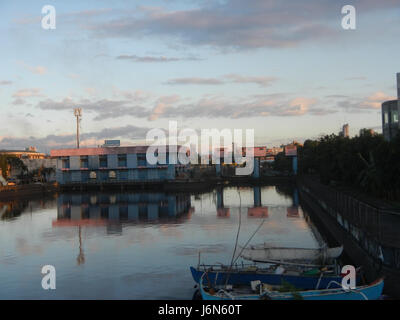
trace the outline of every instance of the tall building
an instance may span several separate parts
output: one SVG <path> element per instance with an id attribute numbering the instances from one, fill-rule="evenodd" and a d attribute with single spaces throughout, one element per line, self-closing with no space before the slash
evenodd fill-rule
<path id="1" fill-rule="evenodd" d="M 386 101 L 382 103 L 382 130 L 385 140 L 389 141 L 397 135 L 399 128 L 400 99 L 400 73 L 397 73 L 397 95 L 398 95 L 396 100 L 392 100 Z"/>
<path id="2" fill-rule="evenodd" d="M 349 124 L 344 124 L 341 131 L 339 132 L 339 136 L 346 137 L 348 138 L 349 136 Z"/>

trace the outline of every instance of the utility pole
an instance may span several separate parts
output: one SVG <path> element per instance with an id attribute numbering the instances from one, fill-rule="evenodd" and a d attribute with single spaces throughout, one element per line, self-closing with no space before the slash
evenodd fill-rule
<path id="1" fill-rule="evenodd" d="M 76 118 L 77 122 L 77 137 L 76 135 L 77 143 L 77 148 L 79 148 L 79 125 L 82 115 L 82 109 L 80 108 L 75 108 L 74 110 L 74 114 Z"/>

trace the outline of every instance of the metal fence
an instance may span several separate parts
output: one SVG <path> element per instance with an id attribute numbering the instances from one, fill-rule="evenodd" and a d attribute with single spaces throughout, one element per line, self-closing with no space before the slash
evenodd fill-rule
<path id="1" fill-rule="evenodd" d="M 307 193 L 345 229 L 353 236 L 354 240 L 372 256 L 377 259 L 380 259 L 385 264 L 396 268 L 400 268 L 400 211 L 392 210 L 367 203 L 346 192 L 339 191 L 332 187 L 324 185 L 312 178 L 302 177 L 300 180 L 300 188 Z"/>

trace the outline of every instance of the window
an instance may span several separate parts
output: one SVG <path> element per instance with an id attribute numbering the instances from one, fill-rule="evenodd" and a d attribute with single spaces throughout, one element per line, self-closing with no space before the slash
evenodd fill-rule
<path id="1" fill-rule="evenodd" d="M 108 164 L 107 157 L 106 155 L 101 155 L 103 156 L 99 156 L 99 166 L 102 168 L 107 168 Z"/>
<path id="2" fill-rule="evenodd" d="M 88 168 L 88 156 L 81 156 L 80 159 L 80 168 Z"/>
<path id="3" fill-rule="evenodd" d="M 399 121 L 398 118 L 398 112 L 397 110 L 393 110 L 392 113 L 392 123 L 397 123 Z"/>
<path id="4" fill-rule="evenodd" d="M 119 176 L 120 180 L 128 180 L 128 171 L 126 170 L 120 170 L 119 172 Z"/>
<path id="5" fill-rule="evenodd" d="M 63 158 L 62 161 L 62 168 L 64 169 L 68 169 L 70 168 L 70 164 L 69 157 L 65 158 Z"/>
<path id="6" fill-rule="evenodd" d="M 384 124 L 388 124 L 388 119 L 389 121 L 388 117 L 388 113 L 386 110 L 384 113 Z"/>
<path id="7" fill-rule="evenodd" d="M 127 165 L 127 155 L 125 154 L 119 154 L 118 157 L 118 167 L 126 167 Z"/>
<path id="8" fill-rule="evenodd" d="M 116 177 L 116 172 L 114 171 L 110 171 L 109 174 L 109 178 L 111 179 L 115 179 Z"/>
<path id="9" fill-rule="evenodd" d="M 138 154 L 137 157 L 138 166 L 146 166 L 147 163 L 146 158 L 146 154 Z"/>

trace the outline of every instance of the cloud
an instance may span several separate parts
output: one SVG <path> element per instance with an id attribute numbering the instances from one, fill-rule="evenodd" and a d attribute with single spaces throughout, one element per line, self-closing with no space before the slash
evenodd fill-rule
<path id="1" fill-rule="evenodd" d="M 389 96 L 384 93 L 379 91 L 371 95 L 364 100 L 360 105 L 361 108 L 372 109 L 380 109 L 383 102 L 389 100 L 393 100 L 397 98 L 393 96 Z"/>
<path id="2" fill-rule="evenodd" d="M 383 92 L 379 91 L 372 94 L 367 97 L 362 98 L 354 97 L 349 97 L 343 96 L 347 99 L 341 99 L 341 96 L 336 96 L 342 100 L 337 101 L 337 107 L 341 108 L 351 113 L 355 113 L 364 112 L 372 110 L 380 110 L 381 106 L 384 101 L 397 99 L 396 97 L 387 95 Z"/>
<path id="3" fill-rule="evenodd" d="M 181 103 L 177 105 L 165 106 L 157 109 L 157 118 L 171 118 L 175 119 L 184 118 L 220 118 L 224 119 L 229 118 L 234 119 L 273 116 L 301 116 L 308 113 L 313 115 L 314 111 L 313 106 L 317 103 L 317 99 L 303 98 L 302 97 L 290 99 L 282 97 L 278 100 L 275 96 L 254 98 L 246 98 L 241 101 L 235 101 L 226 99 L 222 97 L 210 96 L 212 97 L 202 97 L 199 101 L 191 103 Z M 321 110 L 317 110 L 320 115 Z"/>
<path id="4" fill-rule="evenodd" d="M 105 21 L 88 23 L 86 27 L 99 37 L 130 38 L 151 37 L 167 37 L 165 41 L 178 41 L 191 45 L 205 45 L 222 49 L 284 48 L 297 46 L 303 43 L 325 40 L 331 42 L 333 38 L 345 36 L 341 29 L 333 26 L 341 17 L 341 6 L 348 4 L 343 0 L 334 1 L 328 0 L 305 0 L 287 1 L 263 0 L 228 0 L 224 1 L 210 1 L 198 2 L 191 8 L 167 10 L 161 7 L 138 7 L 136 14 L 124 14 L 110 18 Z M 377 1 L 373 0 L 354 0 L 352 4 L 364 14 L 377 9 L 389 9 L 398 7 L 398 0 Z"/>
<path id="5" fill-rule="evenodd" d="M 26 103 L 26 99 L 31 98 L 40 97 L 44 97 L 44 94 L 42 93 L 40 88 L 24 88 L 26 89 L 21 89 L 15 92 L 11 97 L 15 98 L 12 103 L 12 105 L 18 106 L 19 105 L 23 105 Z"/>
<path id="6" fill-rule="evenodd" d="M 79 107 L 83 108 L 84 112 L 91 112 L 95 114 L 94 120 L 97 121 L 125 117 L 145 118 L 151 121 L 163 118 L 229 118 L 234 119 L 273 116 L 301 116 L 306 114 L 317 115 L 324 115 L 338 111 L 317 105 L 319 101 L 315 98 L 301 97 L 292 97 L 286 94 L 271 94 L 269 95 L 256 95 L 239 98 L 228 98 L 220 96 L 206 95 L 196 101 L 192 99 L 184 99 L 178 95 L 171 95 L 148 99 L 143 103 L 137 103 L 131 100 L 118 99 L 114 100 L 108 99 L 95 100 L 85 99 L 75 101 L 70 98 L 65 98 L 61 101 L 57 101 L 50 99 L 42 100 L 35 107 L 45 110 L 71 110 L 75 107 Z"/>
<path id="7" fill-rule="evenodd" d="M 266 87 L 271 85 L 271 84 L 277 80 L 277 78 L 273 77 L 252 76 L 243 76 L 235 74 L 232 74 L 224 76 L 232 81 L 232 82 L 237 83 L 253 83 L 257 84 L 262 87 Z"/>
<path id="8" fill-rule="evenodd" d="M 155 106 L 152 111 L 150 117 L 149 115 L 149 120 L 155 120 L 157 119 L 164 114 L 166 109 L 170 107 L 174 104 L 178 102 L 180 99 L 180 97 L 176 95 L 170 95 L 172 96 L 168 96 L 162 97 L 157 101 Z"/>
<path id="9" fill-rule="evenodd" d="M 33 67 L 29 67 L 29 71 L 30 69 L 32 73 L 43 75 L 47 73 L 47 68 L 46 68 L 42 66 L 37 66 Z"/>
<path id="10" fill-rule="evenodd" d="M 197 77 L 179 78 L 171 79 L 166 82 L 166 84 L 173 85 L 219 85 L 228 83 L 251 84 L 256 84 L 262 87 L 266 87 L 270 85 L 278 79 L 274 77 L 254 76 L 246 76 L 234 74 L 229 74 L 224 76 L 220 79 L 216 78 L 201 78 Z"/>
<path id="11" fill-rule="evenodd" d="M 5 137 L 0 137 L 0 148 L 24 148 L 28 146 L 35 146 L 43 152 L 48 152 L 52 148 L 75 147 L 76 140 L 76 136 L 73 134 L 56 135 L 52 134 L 45 137 L 34 137 L 32 136 L 24 138 L 7 136 Z M 81 146 L 87 146 L 90 142 L 92 147 L 103 142 L 103 140 L 108 139 L 120 138 L 125 139 L 144 139 L 150 128 L 140 127 L 129 125 L 119 127 L 107 128 L 101 130 L 81 134 Z"/>
<path id="12" fill-rule="evenodd" d="M 364 76 L 355 76 L 353 77 L 348 77 L 344 79 L 346 80 L 365 80 L 368 78 Z"/>
<path id="13" fill-rule="evenodd" d="M 21 98 L 16 98 L 18 99 L 14 99 L 12 103 L 12 104 L 17 106 L 20 105 L 24 105 L 26 102 L 27 101 Z"/>
<path id="14" fill-rule="evenodd" d="M 74 100 L 71 98 L 67 97 L 59 101 L 57 101 L 49 98 L 38 102 L 36 107 L 43 110 L 56 110 L 60 111 L 65 110 L 73 110 L 73 108 L 82 108 L 84 112 L 88 111 L 97 114 L 94 118 L 95 121 L 122 117 L 127 116 L 134 116 L 142 118 L 149 116 L 149 109 L 132 103 L 132 101 L 126 100 L 112 100 L 108 99 L 92 100 L 86 99 Z"/>
<path id="15" fill-rule="evenodd" d="M 1 82 L 0 80 L 0 85 L 10 85 L 14 82 L 6 80 L 2 80 Z"/>
<path id="16" fill-rule="evenodd" d="M 173 85 L 194 85 L 192 84 L 199 85 L 217 85 L 224 84 L 224 82 L 220 80 L 213 78 L 204 78 L 190 77 L 188 78 L 180 78 L 172 79 L 167 81 L 166 84 Z"/>
<path id="17" fill-rule="evenodd" d="M 41 93 L 41 89 L 39 88 L 28 88 L 24 89 L 21 89 L 15 92 L 13 95 L 14 98 L 26 98 L 37 97 L 41 97 L 45 96 Z"/>
<path id="18" fill-rule="evenodd" d="M 176 57 L 172 57 L 158 56 L 159 57 L 153 56 L 147 56 L 127 55 L 121 55 L 117 57 L 116 58 L 116 59 L 121 60 L 128 60 L 134 62 L 142 62 L 146 63 L 161 62 L 166 62 L 187 61 L 192 61 L 201 60 L 198 58 L 192 57 L 180 58 Z"/>

